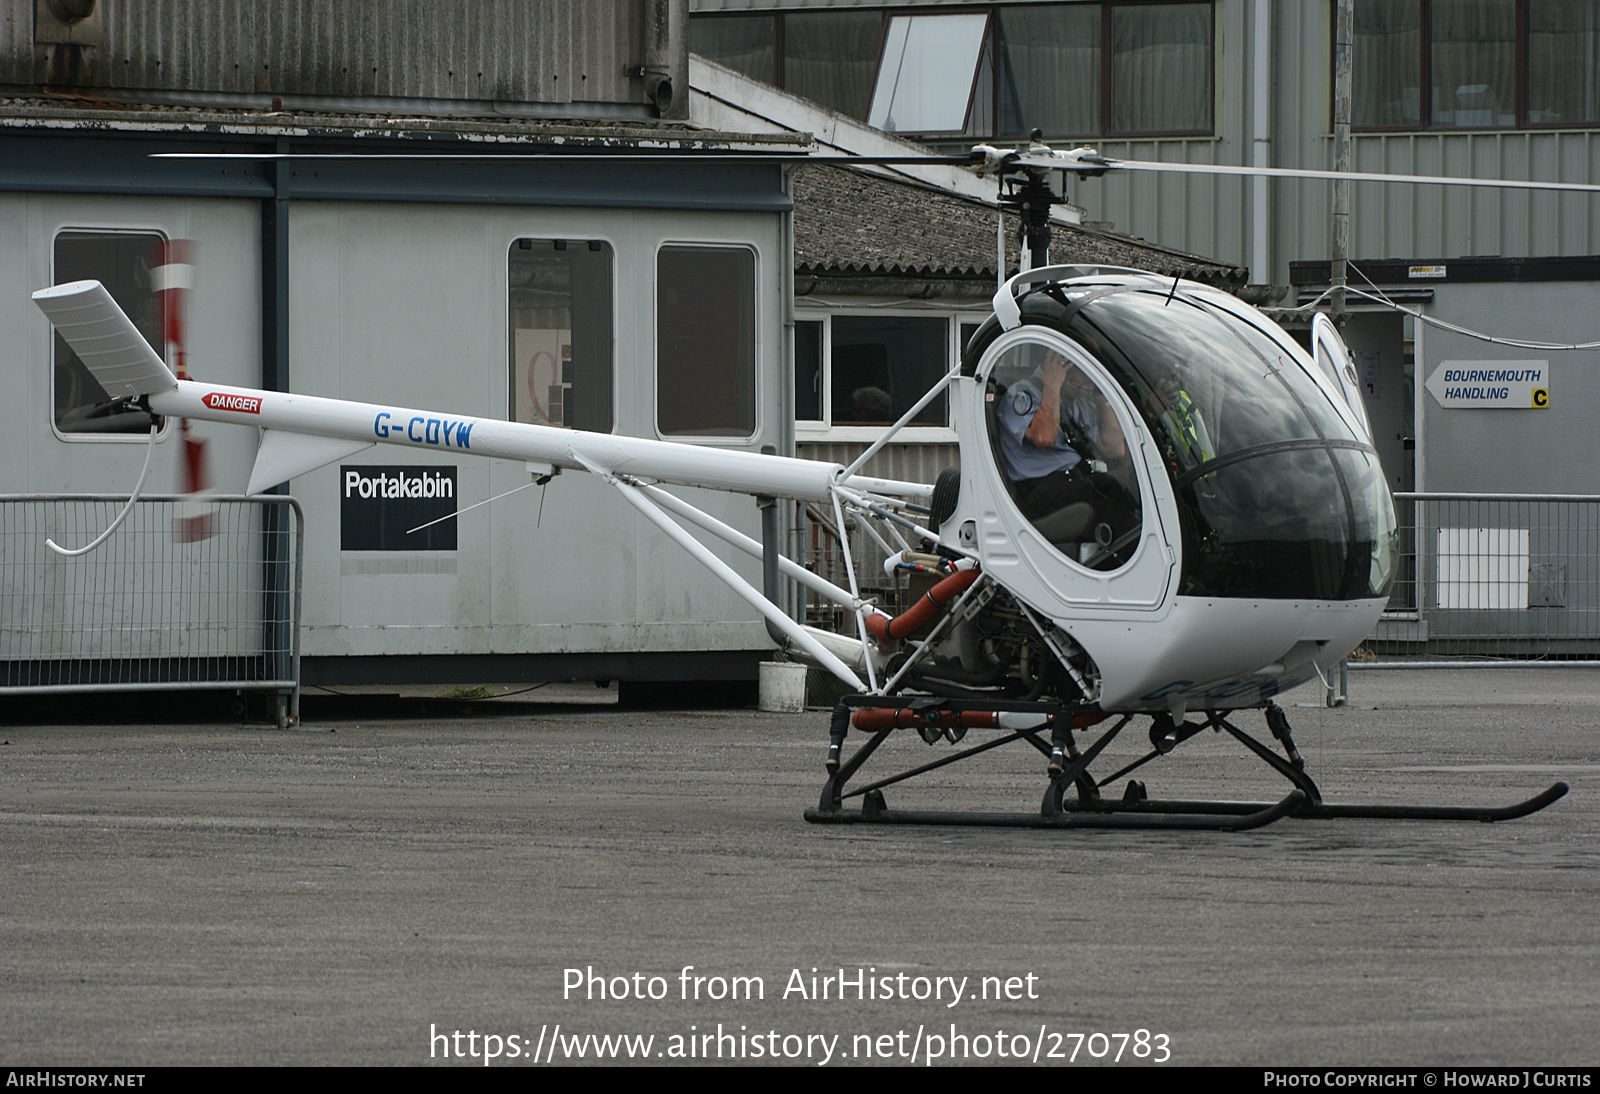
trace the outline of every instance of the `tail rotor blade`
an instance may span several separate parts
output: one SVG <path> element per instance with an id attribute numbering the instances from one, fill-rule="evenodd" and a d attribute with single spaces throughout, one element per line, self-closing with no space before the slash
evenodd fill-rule
<path id="1" fill-rule="evenodd" d="M 157 243 L 152 272 L 152 284 L 163 320 L 163 335 L 173 354 L 174 371 L 179 380 L 188 380 L 185 328 L 187 298 L 193 279 L 196 244 L 190 240 L 170 240 Z M 179 542 L 197 542 L 215 535 L 214 505 L 203 499 L 211 484 L 205 440 L 195 436 L 187 419 L 181 420 L 183 493 L 190 495 L 174 521 L 174 538 Z"/>

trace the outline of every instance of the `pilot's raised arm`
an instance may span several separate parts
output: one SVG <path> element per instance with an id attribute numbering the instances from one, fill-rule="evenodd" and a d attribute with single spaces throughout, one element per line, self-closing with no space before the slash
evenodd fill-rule
<path id="1" fill-rule="evenodd" d="M 1048 352 L 1040 373 L 1042 390 L 1039 394 L 1039 404 L 1024 432 L 1025 439 L 1037 448 L 1052 448 L 1059 442 L 1061 431 L 1060 413 L 1061 401 L 1061 390 L 1068 373 L 1069 367 L 1062 356 L 1053 352 Z"/>
<path id="2" fill-rule="evenodd" d="M 1105 565 L 1115 565 L 1120 557 L 1116 550 L 1103 550 L 1139 526 L 1138 501 L 1107 469 L 1128 463 L 1127 443 L 1112 406 L 1082 369 L 1047 347 L 1035 347 L 1037 365 L 1030 374 L 998 392 L 995 413 L 997 445 L 1012 497 L 1024 516 L 1074 559 L 1105 556 Z"/>
<path id="3" fill-rule="evenodd" d="M 1086 402 L 1066 394 L 1063 387 L 1070 387 L 1069 376 L 1077 372 L 1061 355 L 1047 350 L 1044 361 L 1031 376 L 1012 385 L 1002 396 L 997 412 L 999 438 L 1006 476 L 1015 482 L 1034 480 L 1072 469 L 1084 458 L 1063 426 L 1063 400 L 1075 432 L 1085 439 L 1098 432 L 1098 419 Z"/>

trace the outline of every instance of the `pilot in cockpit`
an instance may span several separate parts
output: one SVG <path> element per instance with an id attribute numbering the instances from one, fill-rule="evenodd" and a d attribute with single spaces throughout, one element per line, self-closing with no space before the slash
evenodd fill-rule
<path id="1" fill-rule="evenodd" d="M 1053 542 L 1094 540 L 1107 544 L 1138 525 L 1137 503 L 1118 477 L 1127 474 L 1128 456 L 1125 440 L 1113 410 L 1089 378 L 1061 354 L 1044 346 L 1033 346 L 1038 364 L 1031 374 L 1001 392 L 996 408 L 997 440 L 1013 496 L 1024 515 Z"/>

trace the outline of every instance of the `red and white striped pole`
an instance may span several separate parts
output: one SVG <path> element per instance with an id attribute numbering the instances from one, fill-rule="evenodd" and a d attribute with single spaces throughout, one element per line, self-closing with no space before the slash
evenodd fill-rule
<path id="1" fill-rule="evenodd" d="M 178 379 L 189 379 L 185 338 L 185 316 L 188 292 L 193 282 L 195 244 L 189 240 L 170 240 L 157 243 L 152 268 L 152 286 L 162 321 L 163 338 L 170 351 L 171 364 Z M 200 498 L 211 486 L 204 441 L 192 435 L 189 419 L 180 420 L 183 458 L 183 492 L 194 497 L 182 506 L 174 525 L 174 537 L 181 542 L 194 542 L 209 538 L 214 532 L 213 507 Z"/>

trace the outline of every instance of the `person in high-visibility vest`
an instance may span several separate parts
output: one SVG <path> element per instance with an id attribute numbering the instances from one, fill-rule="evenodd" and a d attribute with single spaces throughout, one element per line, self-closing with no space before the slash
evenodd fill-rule
<path id="1" fill-rule="evenodd" d="M 1176 367 L 1164 370 L 1156 379 L 1155 390 L 1163 406 L 1162 415 L 1169 432 L 1186 463 L 1193 467 L 1215 457 L 1216 452 L 1203 418 L 1189 393 L 1182 388 L 1182 381 Z"/>

